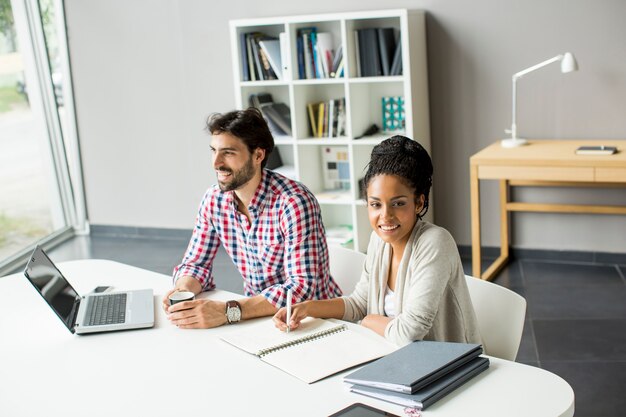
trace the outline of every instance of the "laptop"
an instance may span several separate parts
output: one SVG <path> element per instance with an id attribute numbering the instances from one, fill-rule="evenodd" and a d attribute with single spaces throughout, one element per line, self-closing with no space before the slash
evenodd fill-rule
<path id="1" fill-rule="evenodd" d="M 72 333 L 81 334 L 132 329 L 154 327 L 154 301 L 152 289 L 137 290 L 122 292 L 113 292 L 102 294 L 89 294 L 81 297 L 38 245 L 31 256 L 24 271 L 25 276 L 66 326 Z"/>

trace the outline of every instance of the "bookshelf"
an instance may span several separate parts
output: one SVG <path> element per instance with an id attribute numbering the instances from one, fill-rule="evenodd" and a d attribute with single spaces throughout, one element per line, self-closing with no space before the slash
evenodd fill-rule
<path id="1" fill-rule="evenodd" d="M 327 230 L 352 229 L 352 241 L 345 246 L 365 252 L 371 231 L 365 202 L 359 194 L 359 180 L 363 177 L 373 146 L 397 133 L 419 141 L 431 153 L 428 101 L 425 19 L 424 11 L 400 9 L 237 20 L 230 21 L 230 25 L 236 108 L 247 108 L 251 94 L 270 93 L 275 103 L 285 103 L 290 109 L 291 135 L 275 135 L 276 146 L 289 175 L 307 185 L 317 197 L 321 207 L 324 224 Z M 392 75 L 359 76 L 372 71 L 363 60 L 359 46 L 363 41 L 361 34 L 373 28 L 392 28 L 396 41 L 400 45 L 401 73 Z M 336 77 L 319 67 L 320 78 L 302 78 L 303 32 L 310 36 L 310 28 L 315 28 L 317 34 L 324 33 L 325 42 L 332 38 L 334 54 L 340 49 L 343 59 L 341 77 Z M 258 74 L 252 82 L 249 48 L 246 38 L 248 33 L 260 33 L 267 39 L 280 41 L 280 58 L 283 68 L 275 80 Z M 329 127 L 323 138 L 313 136 L 308 105 L 344 98 L 344 132 Z M 383 116 L 382 97 L 400 97 L 404 98 L 404 128 L 400 130 L 383 131 L 358 139 L 373 123 L 382 128 Z M 323 163 L 329 152 L 338 148 L 346 159 L 330 174 Z M 341 175 L 342 181 L 337 182 L 339 190 L 326 190 L 325 175 Z M 320 47 L 316 49 L 320 57 L 325 54 Z M 432 193 L 431 204 L 428 216 L 432 216 Z M 329 58 L 326 67 L 333 67 Z"/>

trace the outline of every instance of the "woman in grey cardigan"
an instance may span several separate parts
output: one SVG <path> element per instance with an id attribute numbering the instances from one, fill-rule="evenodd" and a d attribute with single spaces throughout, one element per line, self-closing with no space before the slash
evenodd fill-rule
<path id="1" fill-rule="evenodd" d="M 445 229 L 421 220 L 427 210 L 433 170 L 431 160 L 427 152 L 419 143 L 402 136 L 395 136 L 374 147 L 364 180 L 370 225 L 373 229 L 361 278 L 352 294 L 341 298 L 326 300 L 307 301 L 293 306 L 290 327 L 294 330 L 305 317 L 336 318 L 352 321 L 357 321 L 398 345 L 404 345 L 416 340 L 428 340 L 481 343 L 475 315 L 469 295 L 461 262 L 455 242 Z M 282 330 L 286 330 L 286 311 L 283 307 L 274 317 L 275 325 Z"/>

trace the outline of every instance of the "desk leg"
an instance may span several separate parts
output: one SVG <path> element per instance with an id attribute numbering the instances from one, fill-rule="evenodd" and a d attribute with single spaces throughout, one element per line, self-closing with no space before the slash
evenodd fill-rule
<path id="1" fill-rule="evenodd" d="M 509 194 L 509 187 L 508 180 L 500 180 L 499 184 L 500 198 L 500 217 L 501 221 L 500 228 L 501 251 L 500 256 L 479 276 L 484 280 L 492 280 L 497 274 L 506 264 L 509 258 L 509 216 L 508 212 Z"/>
<path id="2" fill-rule="evenodd" d="M 474 165 L 470 165 L 470 172 L 471 216 L 472 255 L 472 275 L 475 277 L 481 277 L 481 233 L 480 198 L 480 194 L 478 172 L 478 166 Z"/>
<path id="3" fill-rule="evenodd" d="M 500 228 L 501 234 L 501 257 L 505 257 L 508 261 L 509 253 L 509 216 L 507 207 L 509 202 L 509 189 L 508 180 L 500 180 L 500 210 L 501 224 Z"/>

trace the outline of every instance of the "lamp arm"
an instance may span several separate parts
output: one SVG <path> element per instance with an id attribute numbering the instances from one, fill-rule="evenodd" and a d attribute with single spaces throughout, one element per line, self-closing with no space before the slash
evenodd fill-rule
<path id="1" fill-rule="evenodd" d="M 550 64 L 554 62 L 556 62 L 562 60 L 564 56 L 565 55 L 561 54 L 552 58 L 535 65 L 514 74 L 513 76 L 513 80 L 520 78 L 525 75 L 531 72 Z"/>
<path id="2" fill-rule="evenodd" d="M 555 62 L 562 60 L 565 55 L 561 54 L 549 59 L 530 67 L 516 73 L 512 77 L 512 114 L 511 137 L 513 139 L 517 138 L 516 113 L 516 83 L 518 79 L 531 72 L 541 68 Z"/>

